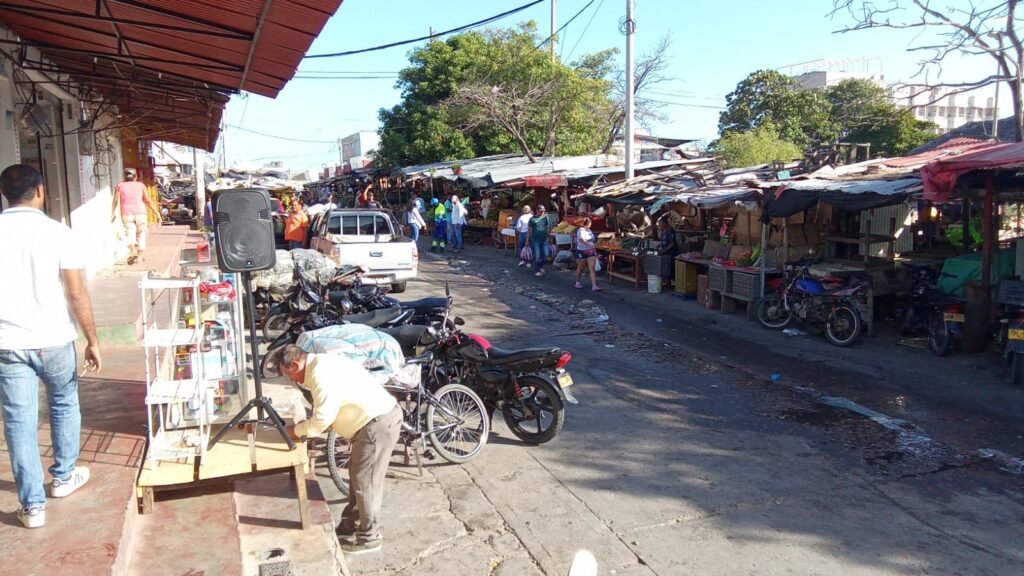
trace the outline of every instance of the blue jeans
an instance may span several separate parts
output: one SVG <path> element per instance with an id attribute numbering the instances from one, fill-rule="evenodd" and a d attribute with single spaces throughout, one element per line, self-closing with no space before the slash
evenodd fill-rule
<path id="1" fill-rule="evenodd" d="M 516 255 L 518 256 L 522 251 L 529 243 L 528 238 L 528 233 L 519 233 L 517 232 L 516 236 L 517 242 Z"/>
<path id="2" fill-rule="evenodd" d="M 414 225 L 410 225 L 410 232 L 409 236 L 414 242 L 418 242 L 420 234 L 420 230 L 418 226 Z"/>
<path id="3" fill-rule="evenodd" d="M 289 240 L 291 241 L 288 241 L 289 250 L 300 249 L 303 247 L 303 242 L 299 241 Z"/>
<path id="4" fill-rule="evenodd" d="M 463 250 L 463 225 L 459 224 L 452 225 L 454 238 L 453 241 L 454 249 L 459 250 Z"/>
<path id="5" fill-rule="evenodd" d="M 448 246 L 454 249 L 455 245 L 455 227 L 451 221 L 446 221 L 446 238 Z"/>
<path id="6" fill-rule="evenodd" d="M 81 415 L 79 407 L 76 351 L 73 342 L 57 347 L 33 350 L 0 350 L 0 398 L 4 420 L 4 433 L 20 502 L 23 507 L 46 504 L 44 478 L 37 439 L 38 419 L 38 384 L 41 379 L 45 385 L 50 418 L 51 438 L 55 462 L 48 470 L 55 479 L 67 480 L 73 471 L 80 452 Z"/>
<path id="7" fill-rule="evenodd" d="M 543 241 L 531 241 L 531 248 L 533 252 L 535 261 L 534 262 L 534 267 L 535 271 L 541 271 L 546 260 L 547 240 Z"/>

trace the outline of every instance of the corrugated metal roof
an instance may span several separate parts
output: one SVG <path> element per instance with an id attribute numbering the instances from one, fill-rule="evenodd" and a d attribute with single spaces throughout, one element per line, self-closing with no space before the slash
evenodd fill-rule
<path id="1" fill-rule="evenodd" d="M 811 179 L 789 181 L 784 184 L 784 190 L 813 191 L 832 191 L 847 194 L 860 194 L 871 193 L 884 196 L 903 194 L 913 192 L 922 185 L 921 178 L 912 177 L 910 178 L 888 179 L 857 179 L 843 180 Z M 777 188 L 780 183 L 770 183 L 771 188 Z"/>
<path id="2" fill-rule="evenodd" d="M 24 63 L 46 72 L 68 73 L 81 85 L 91 88 L 115 104 L 141 134 L 212 150 L 216 140 L 224 106 L 233 92 L 245 91 L 274 98 L 292 77 L 307 49 L 343 0 L 66 0 L 13 0 L 0 4 L 0 18 L 25 41 L 38 47 L 47 60 L 59 66 L 54 71 L 42 63 Z"/>

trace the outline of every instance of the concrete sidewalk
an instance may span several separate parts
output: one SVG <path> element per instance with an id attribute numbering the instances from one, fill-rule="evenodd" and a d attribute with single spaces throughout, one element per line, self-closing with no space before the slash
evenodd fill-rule
<path id="1" fill-rule="evenodd" d="M 48 500 L 46 527 L 35 530 L 24 529 L 14 514 L 19 506 L 8 454 L 0 454 L 0 573 L 31 576 L 153 574 L 258 575 L 261 564 L 288 562 L 292 574 L 347 574 L 335 537 L 328 507 L 314 479 L 306 479 L 314 527 L 304 531 L 299 527 L 293 485 L 284 475 L 255 478 L 158 495 L 153 515 L 139 515 L 134 485 L 145 450 L 144 366 L 137 341 L 140 330 L 141 305 L 137 281 L 150 272 L 162 276 L 179 274 L 181 250 L 195 244 L 186 227 L 165 226 L 153 229 L 145 261 L 132 266 L 121 265 L 98 274 L 89 284 L 104 356 L 104 371 L 96 378 L 82 378 L 79 391 L 83 421 L 81 464 L 91 468 L 90 483 L 70 498 Z M 41 390 L 39 441 L 45 468 L 53 461 L 44 391 Z M 0 452 L 6 452 L 6 444 L 0 441 Z"/>

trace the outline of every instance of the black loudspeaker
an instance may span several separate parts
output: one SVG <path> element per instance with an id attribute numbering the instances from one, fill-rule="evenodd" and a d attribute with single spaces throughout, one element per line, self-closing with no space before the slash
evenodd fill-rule
<path id="1" fill-rule="evenodd" d="M 221 190 L 214 195 L 213 212 L 215 227 L 215 244 L 219 268 L 226 272 L 246 272 L 269 269 L 275 265 L 275 243 L 269 193 L 263 189 Z"/>

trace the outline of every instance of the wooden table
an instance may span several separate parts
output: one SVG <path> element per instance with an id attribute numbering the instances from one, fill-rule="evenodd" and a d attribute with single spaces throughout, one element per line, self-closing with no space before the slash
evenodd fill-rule
<path id="1" fill-rule="evenodd" d="M 205 458 L 188 458 L 175 461 L 164 461 L 149 463 L 144 457 L 136 485 L 137 495 L 143 515 L 152 513 L 154 505 L 154 492 L 159 491 L 170 491 L 191 488 L 206 484 L 275 473 L 289 473 L 296 484 L 300 520 L 304 530 L 310 528 L 311 522 L 305 479 L 305 471 L 308 460 L 305 442 L 297 442 L 294 450 L 290 449 L 275 428 L 249 425 L 246 429 L 235 428 L 226 434 L 223 439 L 207 451 Z"/>
<path id="2" fill-rule="evenodd" d="M 610 282 L 611 278 L 618 278 L 634 282 L 634 289 L 640 289 L 642 280 L 642 267 L 641 256 L 624 252 L 610 251 L 607 254 L 607 274 Z M 617 269 L 617 264 L 625 264 L 627 272 L 622 272 Z"/>

